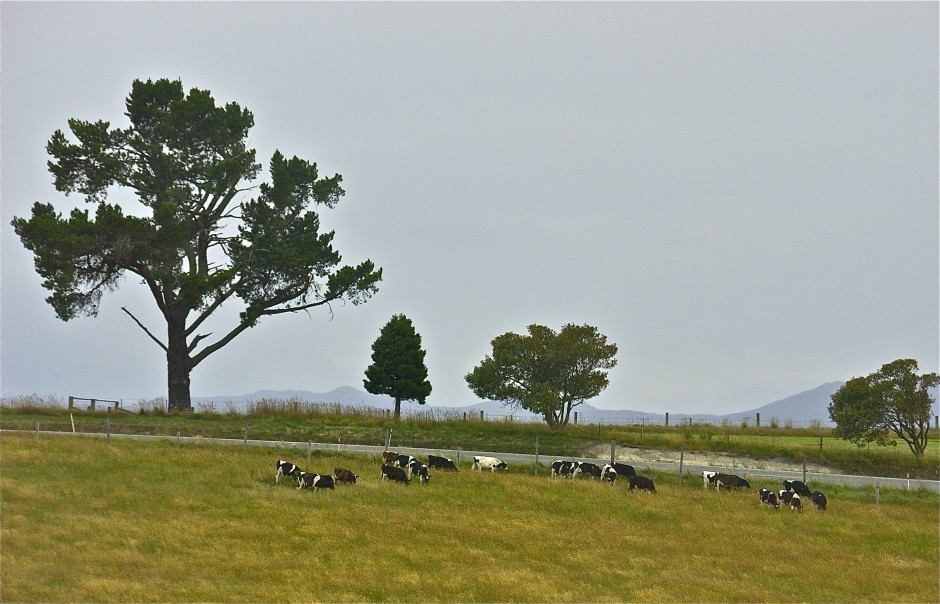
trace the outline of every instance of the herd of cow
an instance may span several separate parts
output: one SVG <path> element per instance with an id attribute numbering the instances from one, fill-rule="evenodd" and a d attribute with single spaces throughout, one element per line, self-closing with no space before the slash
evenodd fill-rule
<path id="1" fill-rule="evenodd" d="M 551 475 L 563 478 L 573 478 L 579 475 L 584 475 L 612 483 L 621 475 L 629 482 L 629 490 L 638 489 L 656 493 L 655 485 L 651 479 L 637 474 L 632 466 L 618 462 L 601 466 L 589 462 L 557 460 L 551 464 Z M 457 465 L 447 457 L 429 455 L 427 465 L 410 455 L 386 451 L 382 453 L 381 478 L 408 484 L 415 478 L 426 485 L 430 480 L 429 468 L 458 471 Z M 802 497 L 808 497 L 817 509 L 825 512 L 827 505 L 826 496 L 818 490 L 811 492 L 805 482 L 784 480 L 784 489 L 774 492 L 762 487 L 758 492 L 760 504 L 779 509 L 782 505 L 796 511 L 802 511 Z M 335 467 L 333 475 L 303 472 L 297 465 L 284 460 L 277 460 L 275 479 L 278 483 L 281 476 L 292 477 L 297 481 L 297 489 L 334 489 L 337 483 L 356 483 L 358 476 L 347 469 Z M 713 485 L 718 492 L 723 487 L 727 489 L 750 488 L 750 484 L 746 479 L 732 474 L 710 471 L 702 471 L 703 488 L 707 489 Z M 509 467 L 504 461 L 494 457 L 474 456 L 471 469 L 493 471 Z"/>
<path id="2" fill-rule="evenodd" d="M 811 502 L 819 510 L 824 512 L 827 508 L 827 498 L 822 492 L 817 490 L 811 492 L 805 482 L 797 480 L 783 480 L 784 488 L 775 493 L 769 489 L 761 488 L 758 492 L 760 503 L 778 509 L 782 506 L 788 507 L 792 510 L 801 512 L 803 508 L 802 503 L 802 497 L 809 497 Z M 703 488 L 707 488 L 713 484 L 718 491 L 723 486 L 728 489 L 742 488 L 750 488 L 749 482 L 745 479 L 735 475 L 709 471 L 702 471 Z"/>

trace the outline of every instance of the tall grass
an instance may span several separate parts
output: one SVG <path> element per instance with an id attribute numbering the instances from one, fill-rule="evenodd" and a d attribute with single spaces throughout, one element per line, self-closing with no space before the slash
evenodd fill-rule
<path id="1" fill-rule="evenodd" d="M 705 493 L 697 481 L 678 482 L 674 477 L 655 473 L 658 494 L 628 493 L 625 485 L 532 476 L 532 467 L 513 467 L 507 474 L 435 472 L 428 486 L 393 484 L 379 479 L 378 461 L 368 456 L 317 454 L 309 460 L 295 451 L 174 444 L 9 434 L 1 435 L 0 600 L 23 602 L 177 601 L 490 602 L 764 602 L 781 601 L 836 602 L 934 602 L 938 600 L 938 497 L 918 492 L 897 500 L 885 489 L 879 506 L 863 491 L 831 490 L 829 512 L 761 510 L 755 492 Z M 339 464 L 361 475 L 358 484 L 320 492 L 298 491 L 286 482 L 274 483 L 274 460 L 289 454 L 306 470 L 328 472 Z"/>

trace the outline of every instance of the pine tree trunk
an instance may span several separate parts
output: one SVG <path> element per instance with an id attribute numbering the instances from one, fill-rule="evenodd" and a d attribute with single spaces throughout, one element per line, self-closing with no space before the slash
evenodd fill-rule
<path id="1" fill-rule="evenodd" d="M 400 408 L 401 398 L 396 396 L 395 401 L 395 409 L 394 418 L 397 422 L 398 421 L 400 417 Z"/>
<path id="2" fill-rule="evenodd" d="M 167 359 L 168 385 L 168 410 L 173 411 L 188 411 L 192 410 L 190 391 L 190 379 L 191 365 L 186 341 L 185 316 L 181 318 L 174 317 L 168 318 L 168 336 Z"/>

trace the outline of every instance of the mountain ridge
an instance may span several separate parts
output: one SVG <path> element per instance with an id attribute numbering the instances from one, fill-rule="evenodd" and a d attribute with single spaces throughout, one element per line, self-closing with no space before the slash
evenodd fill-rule
<path id="1" fill-rule="evenodd" d="M 797 426 L 805 426 L 817 423 L 822 426 L 833 426 L 827 410 L 831 397 L 845 382 L 834 381 L 749 410 L 722 414 L 690 413 L 669 413 L 670 423 L 675 424 L 690 420 L 711 423 L 726 422 L 737 424 L 746 419 L 752 424 L 759 412 L 763 426 L 774 420 L 780 424 L 791 423 Z M 250 402 L 264 399 L 283 400 L 299 400 L 305 402 L 333 403 L 353 407 L 371 407 L 384 410 L 394 410 L 394 399 L 388 396 L 374 395 L 349 386 L 343 386 L 327 392 L 319 393 L 303 390 L 260 390 L 250 394 L 234 396 L 192 397 L 194 405 L 230 404 L 236 408 L 242 408 Z M 408 404 L 402 406 L 403 413 L 426 411 L 450 414 L 483 412 L 486 417 L 509 417 L 521 421 L 541 421 L 538 415 L 523 409 L 515 409 L 495 401 L 481 401 L 471 405 L 456 407 Z M 600 409 L 586 403 L 575 407 L 579 422 L 615 424 L 647 422 L 657 424 L 665 422 L 665 414 L 626 409 L 620 410 Z M 934 403 L 934 415 L 938 414 L 937 389 L 933 389 Z"/>

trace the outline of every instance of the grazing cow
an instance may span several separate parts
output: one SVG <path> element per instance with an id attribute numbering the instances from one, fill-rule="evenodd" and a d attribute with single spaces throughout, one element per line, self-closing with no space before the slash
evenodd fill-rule
<path id="1" fill-rule="evenodd" d="M 768 497 L 771 492 L 765 488 L 761 488 L 758 492 L 760 503 L 763 504 L 767 503 Z"/>
<path id="2" fill-rule="evenodd" d="M 409 484 L 410 480 L 404 469 L 397 467 L 383 464 L 381 470 L 381 479 L 384 480 L 387 478 L 394 481 L 401 482 L 405 484 Z"/>
<path id="3" fill-rule="evenodd" d="M 789 503 L 791 510 L 794 510 L 798 512 L 802 512 L 802 507 L 800 495 L 797 493 L 793 492 Z"/>
<path id="4" fill-rule="evenodd" d="M 637 475 L 635 469 L 630 465 L 618 462 L 614 462 L 613 466 L 617 474 L 626 477 L 633 476 Z"/>
<path id="5" fill-rule="evenodd" d="M 578 470 L 574 462 L 570 461 L 562 461 L 558 469 L 558 474 L 564 478 L 571 478 L 575 475 Z"/>
<path id="6" fill-rule="evenodd" d="M 781 490 L 778 492 L 780 504 L 789 506 L 791 500 L 794 495 L 793 491 Z"/>
<path id="7" fill-rule="evenodd" d="M 335 482 L 333 476 L 302 472 L 298 477 L 298 489 L 309 488 L 313 488 L 315 491 L 327 488 L 332 490 L 335 489 Z"/>
<path id="8" fill-rule="evenodd" d="M 601 470 L 601 480 L 611 483 L 615 482 L 617 477 L 617 473 L 613 466 L 609 464 L 605 464 Z"/>
<path id="9" fill-rule="evenodd" d="M 827 500 L 825 495 L 817 490 L 812 493 L 811 500 L 813 504 L 818 510 L 823 511 L 827 510 Z"/>
<path id="10" fill-rule="evenodd" d="M 628 477 L 629 483 L 629 491 L 633 491 L 635 487 L 642 490 L 646 490 L 652 493 L 656 492 L 653 481 L 647 477 L 638 475 Z"/>
<path id="11" fill-rule="evenodd" d="M 731 489 L 738 488 L 750 488 L 750 484 L 746 479 L 730 474 L 716 473 L 715 477 L 716 489 L 720 491 L 721 485 Z"/>
<path id="12" fill-rule="evenodd" d="M 399 454 L 395 452 L 389 451 L 384 451 L 382 455 L 384 463 L 390 465 L 394 464 Z"/>
<path id="13" fill-rule="evenodd" d="M 459 471 L 456 465 L 450 458 L 438 456 L 428 455 L 428 468 L 449 469 Z"/>
<path id="14" fill-rule="evenodd" d="M 276 464 L 276 483 L 279 483 L 279 478 L 282 476 L 290 476 L 295 478 L 302 472 L 300 468 L 289 462 L 282 460 L 278 460 Z"/>
<path id="15" fill-rule="evenodd" d="M 797 480 L 790 481 L 786 479 L 783 484 L 785 490 L 794 492 L 802 496 L 811 497 L 812 493 L 804 482 Z"/>
<path id="16" fill-rule="evenodd" d="M 593 463 L 587 462 L 575 462 L 577 467 L 578 471 L 587 475 L 594 478 L 601 478 L 601 467 Z"/>
<path id="17" fill-rule="evenodd" d="M 551 476 L 561 476 L 561 470 L 562 466 L 566 464 L 570 464 L 571 463 L 564 460 L 555 460 L 551 465 Z"/>
<path id="18" fill-rule="evenodd" d="M 776 509 L 779 509 L 779 502 L 777 497 L 775 493 L 769 491 L 767 502 L 767 504 L 771 506 Z"/>
<path id="19" fill-rule="evenodd" d="M 715 478 L 718 472 L 712 471 L 702 471 L 703 483 L 703 488 L 706 489 L 711 485 L 714 485 L 716 482 Z"/>
<path id="20" fill-rule="evenodd" d="M 408 471 L 410 476 L 410 467 L 412 462 L 416 459 L 409 455 L 399 454 L 391 465 L 399 467 Z"/>
<path id="21" fill-rule="evenodd" d="M 354 484 L 356 483 L 358 476 L 354 474 L 349 470 L 344 468 L 338 467 L 334 467 L 334 474 L 337 482 L 346 482 Z"/>
<path id="22" fill-rule="evenodd" d="M 499 459 L 494 457 L 479 456 L 474 456 L 474 460 L 471 469 L 478 469 L 482 472 L 484 469 L 488 469 L 493 472 L 497 469 L 507 469 L 508 467 L 506 463 Z"/>
<path id="23" fill-rule="evenodd" d="M 423 484 L 427 484 L 430 478 L 428 471 L 428 467 L 420 462 L 419 460 L 413 459 L 409 466 L 409 470 L 412 477 L 417 476 Z"/>

